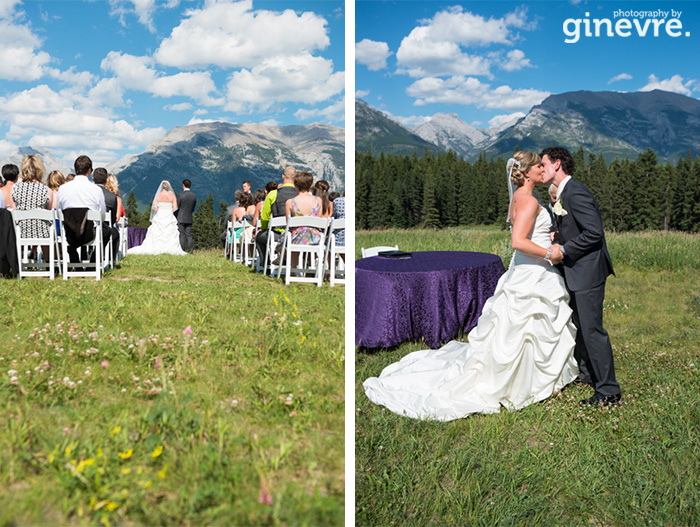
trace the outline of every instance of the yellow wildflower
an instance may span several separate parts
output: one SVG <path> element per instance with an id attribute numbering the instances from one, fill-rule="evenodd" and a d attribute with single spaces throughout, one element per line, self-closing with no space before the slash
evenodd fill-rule
<path id="1" fill-rule="evenodd" d="M 159 479 L 163 479 L 166 477 L 166 473 L 167 467 L 164 467 L 161 471 L 157 472 L 159 473 L 157 474 Z"/>
<path id="2" fill-rule="evenodd" d="M 130 468 L 124 468 L 121 470 L 121 474 L 124 475 L 126 475 L 132 472 Z"/>
<path id="3" fill-rule="evenodd" d="M 111 432 L 112 435 L 115 435 L 119 433 L 121 429 L 121 427 L 120 426 L 116 426 Z"/>
<path id="4" fill-rule="evenodd" d="M 97 457 L 100 458 L 104 457 L 103 456 L 103 452 L 102 449 L 98 447 L 97 453 Z"/>
<path id="5" fill-rule="evenodd" d="M 122 459 L 128 459 L 132 456 L 133 452 L 133 449 L 129 449 L 125 452 L 121 452 L 119 453 L 119 457 Z"/>
<path id="6" fill-rule="evenodd" d="M 113 502 L 111 502 L 106 505 L 106 509 L 109 511 L 113 511 L 120 506 L 118 505 L 120 504 Z"/>
<path id="7" fill-rule="evenodd" d="M 154 450 L 151 455 L 154 460 L 160 456 L 163 450 L 163 446 L 162 445 L 158 445 Z"/>

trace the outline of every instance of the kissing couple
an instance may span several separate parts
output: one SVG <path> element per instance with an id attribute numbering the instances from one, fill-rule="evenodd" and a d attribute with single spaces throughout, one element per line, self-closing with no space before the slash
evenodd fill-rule
<path id="1" fill-rule="evenodd" d="M 585 186 L 571 177 L 575 165 L 569 150 L 551 146 L 540 153 L 517 151 L 507 163 L 508 183 L 511 197 L 508 214 L 514 253 L 508 270 L 499 280 L 493 295 L 485 304 L 476 326 L 468 335 L 468 342 L 451 341 L 439 349 L 412 352 L 362 384 L 370 400 L 398 414 L 418 419 L 449 421 L 477 413 L 497 413 L 502 408 L 519 409 L 545 399 L 571 382 L 588 384 L 594 388 L 594 394 L 579 404 L 592 406 L 616 404 L 621 400 L 620 387 L 616 380 L 611 343 L 602 323 L 606 276 L 614 273 L 606 245 L 601 218 L 596 199 Z M 533 194 L 536 185 L 552 183 L 558 187 L 553 219 Z M 551 231 L 557 231 L 555 244 Z"/>

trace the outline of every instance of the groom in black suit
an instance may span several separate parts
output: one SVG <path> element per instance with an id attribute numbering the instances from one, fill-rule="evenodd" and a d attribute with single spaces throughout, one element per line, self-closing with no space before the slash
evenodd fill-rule
<path id="1" fill-rule="evenodd" d="M 196 195 L 190 191 L 191 183 L 190 179 L 184 179 L 182 183 L 184 191 L 177 196 L 177 211 L 175 211 L 178 223 L 178 228 L 180 235 L 179 239 L 181 248 L 189 253 L 193 252 L 192 224 L 193 222 L 193 212 L 196 206 Z"/>
<path id="2" fill-rule="evenodd" d="M 543 180 L 550 181 L 558 187 L 557 196 L 553 209 L 557 221 L 561 245 L 552 245 L 553 257 L 563 256 L 563 275 L 571 297 L 570 304 L 573 310 L 573 320 L 577 330 L 575 355 L 580 369 L 580 381 L 591 385 L 596 389 L 593 396 L 579 402 L 583 405 L 606 405 L 618 403 L 621 398 L 621 390 L 616 380 L 612 349 L 608 333 L 603 327 L 603 305 L 606 277 L 614 273 L 606 244 L 601 217 L 596 199 L 585 185 L 571 178 L 574 168 L 573 158 L 567 149 L 560 147 L 549 147 L 541 153 L 545 175 Z"/>

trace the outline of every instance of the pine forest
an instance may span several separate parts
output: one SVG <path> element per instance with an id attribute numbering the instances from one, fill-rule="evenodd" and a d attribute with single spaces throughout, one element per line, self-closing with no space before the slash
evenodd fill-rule
<path id="1" fill-rule="evenodd" d="M 377 158 L 369 152 L 356 152 L 356 226 L 357 230 L 422 227 L 437 228 L 461 225 L 504 225 L 509 202 L 506 171 L 506 159 L 487 159 L 484 154 L 471 164 L 460 158 L 452 151 L 435 156 L 426 151 L 422 158 L 416 154 L 399 156 L 381 153 Z M 652 150 L 644 151 L 634 160 L 615 158 L 609 165 L 604 158 L 580 149 L 572 153 L 575 163 L 574 178 L 585 184 L 597 199 L 605 228 L 610 231 L 673 230 L 688 232 L 700 232 L 700 157 L 693 158 L 690 152 L 675 163 L 660 163 Z M 547 186 L 538 187 L 542 204 L 548 203 Z"/>

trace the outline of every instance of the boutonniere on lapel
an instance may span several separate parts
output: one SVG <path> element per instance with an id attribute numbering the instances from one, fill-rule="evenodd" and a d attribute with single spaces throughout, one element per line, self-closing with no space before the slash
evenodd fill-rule
<path id="1" fill-rule="evenodd" d="M 565 210 L 563 206 L 563 200 L 559 200 L 554 204 L 553 209 L 554 214 L 558 216 L 564 216 L 568 214 L 568 211 Z"/>

